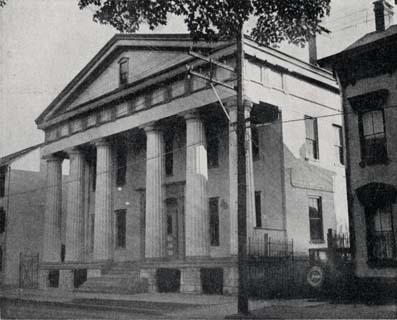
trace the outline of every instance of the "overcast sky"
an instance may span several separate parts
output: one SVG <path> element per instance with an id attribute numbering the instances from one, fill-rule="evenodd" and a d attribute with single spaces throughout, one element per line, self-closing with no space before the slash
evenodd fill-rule
<path id="1" fill-rule="evenodd" d="M 82 11 L 77 8 L 78 0 L 8 0 L 7 7 L 0 9 L 0 147 L 0 157 L 43 141 L 43 133 L 36 129 L 34 120 L 67 84 L 88 62 L 107 41 L 116 33 L 115 29 L 92 22 L 92 13 L 88 10 Z M 325 25 L 335 33 L 319 39 L 319 47 L 320 57 L 342 50 L 365 33 L 374 29 L 373 25 L 372 0 L 333 0 L 332 13 Z M 157 32 L 184 32 L 179 21 L 173 21 L 167 27 L 157 30 Z M 291 54 L 305 58 L 306 50 L 293 49 L 282 46 L 282 49 Z"/>

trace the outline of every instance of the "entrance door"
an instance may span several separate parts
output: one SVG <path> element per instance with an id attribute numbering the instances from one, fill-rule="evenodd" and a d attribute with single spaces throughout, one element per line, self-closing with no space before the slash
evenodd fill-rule
<path id="1" fill-rule="evenodd" d="M 177 203 L 178 205 L 177 199 L 173 198 L 166 199 L 166 253 L 167 257 L 177 258 L 178 254 L 178 208 Z"/>

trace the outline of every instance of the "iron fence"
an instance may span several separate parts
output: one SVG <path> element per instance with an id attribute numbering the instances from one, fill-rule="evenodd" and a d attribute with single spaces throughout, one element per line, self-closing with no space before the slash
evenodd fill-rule
<path id="1" fill-rule="evenodd" d="M 265 234 L 263 238 L 257 238 L 249 237 L 248 242 L 248 246 L 247 251 L 248 257 L 293 257 L 294 247 L 293 240 L 285 241 L 287 240 L 273 240 L 272 238 Z"/>

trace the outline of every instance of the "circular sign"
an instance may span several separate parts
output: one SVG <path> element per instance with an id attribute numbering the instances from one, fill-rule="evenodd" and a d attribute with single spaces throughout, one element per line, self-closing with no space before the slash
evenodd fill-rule
<path id="1" fill-rule="evenodd" d="M 313 288 L 320 288 L 322 285 L 324 281 L 325 277 L 324 270 L 319 266 L 313 266 L 308 269 L 306 279 L 308 284 Z"/>

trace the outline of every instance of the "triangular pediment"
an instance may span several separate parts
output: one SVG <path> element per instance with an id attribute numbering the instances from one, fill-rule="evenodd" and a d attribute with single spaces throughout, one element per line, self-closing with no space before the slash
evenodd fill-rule
<path id="1" fill-rule="evenodd" d="M 48 121 L 75 110 L 91 101 L 98 99 L 111 93 L 150 77 L 181 65 L 192 58 L 188 53 L 191 48 L 201 51 L 208 51 L 225 46 L 227 42 L 210 43 L 204 42 L 192 42 L 188 35 L 156 34 L 147 35 L 139 34 L 131 35 L 115 35 L 55 99 L 39 117 L 36 122 L 40 128 L 45 128 Z M 128 59 L 128 83 L 120 86 L 120 61 Z"/>

